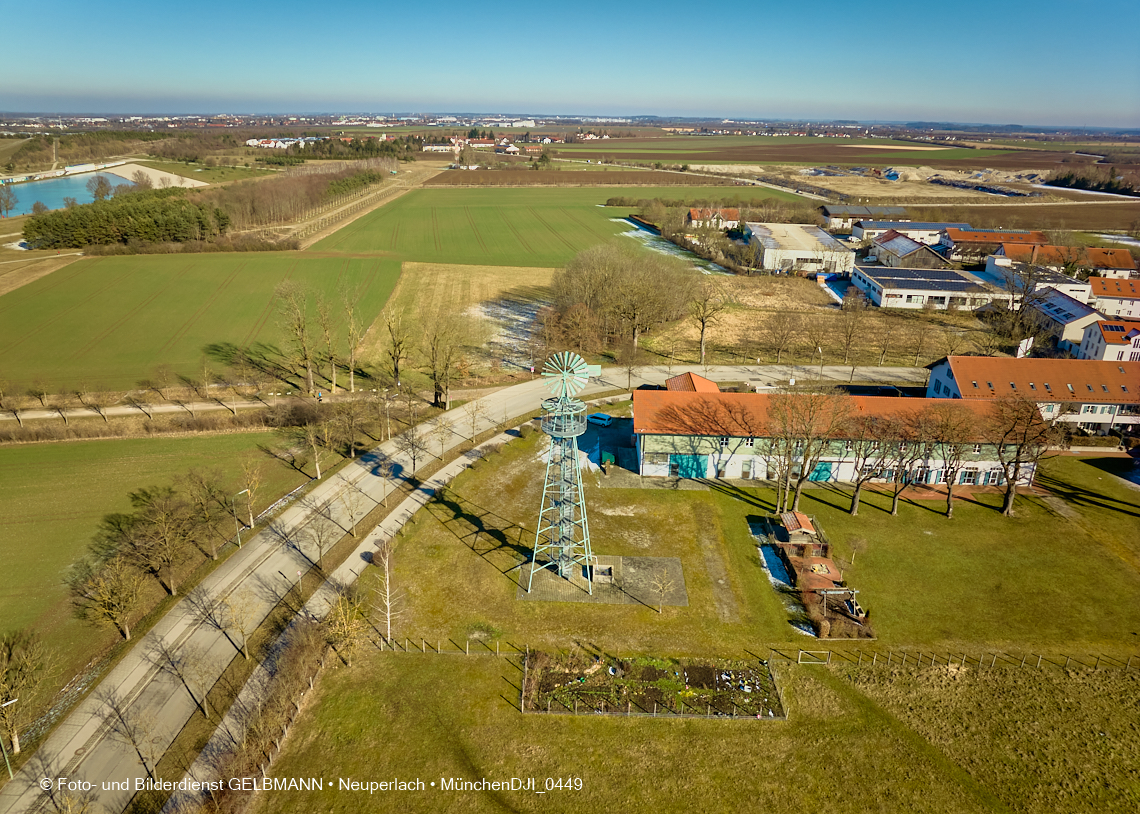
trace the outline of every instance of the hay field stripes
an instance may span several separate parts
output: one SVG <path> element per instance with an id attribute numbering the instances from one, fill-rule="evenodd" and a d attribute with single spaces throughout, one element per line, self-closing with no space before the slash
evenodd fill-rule
<path id="1" fill-rule="evenodd" d="M 68 360 L 73 361 L 87 354 L 127 323 L 134 318 L 144 309 L 164 294 L 178 281 L 198 264 L 193 261 L 189 266 L 185 267 L 176 275 L 171 275 L 165 286 L 158 288 L 148 297 L 140 302 L 133 308 L 125 312 L 119 319 L 114 321 L 102 332 L 94 337 L 84 346 L 75 351 Z"/>
<path id="2" fill-rule="evenodd" d="M 129 268 L 113 280 L 107 282 L 81 299 L 42 322 L 35 328 L 22 334 L 19 339 L 0 349 L 0 356 L 6 356 L 16 348 L 39 335 L 45 330 L 89 303 L 100 295 L 105 293 L 127 278 L 138 274 L 142 269 L 141 265 L 133 269 Z"/>
<path id="3" fill-rule="evenodd" d="M 182 339 L 201 318 L 203 314 L 210 310 L 217 300 L 230 286 L 239 273 L 247 266 L 249 261 L 246 259 L 234 268 L 229 276 L 217 284 L 214 290 L 192 315 L 168 340 L 165 344 L 160 347 L 157 353 L 161 356 L 169 351 L 172 346 Z"/>
<path id="4" fill-rule="evenodd" d="M 48 282 L 42 284 L 42 290 L 49 291 L 66 284 L 70 282 L 82 272 L 82 264 L 73 262 L 69 264 L 72 268 L 70 273 L 66 274 L 62 273 L 62 269 L 52 272 Z M 21 303 L 15 298 L 4 299 L 0 296 L 0 318 L 6 312 L 14 308 L 20 307 Z"/>
<path id="5" fill-rule="evenodd" d="M 539 213 L 533 206 L 528 209 L 538 221 L 557 239 L 570 250 L 574 250 L 575 247 L 558 231 L 553 228 Z"/>
<path id="6" fill-rule="evenodd" d="M 479 230 L 471 213 L 470 207 L 464 205 L 463 209 L 465 216 L 475 236 L 477 241 L 485 254 L 489 254 L 487 246 Z"/>
<path id="7" fill-rule="evenodd" d="M 270 318 L 273 314 L 275 310 L 275 303 L 272 298 L 268 298 L 261 312 L 251 326 L 249 332 L 243 337 L 241 345 L 248 348 L 261 332 Z M 297 260 L 293 260 L 280 282 L 279 285 L 290 280 L 297 265 Z"/>
<path id="8" fill-rule="evenodd" d="M 514 236 L 518 242 L 528 254 L 533 255 L 537 254 L 535 250 L 519 231 L 510 218 L 508 218 L 504 212 L 498 209 L 497 213 L 500 219 Z"/>

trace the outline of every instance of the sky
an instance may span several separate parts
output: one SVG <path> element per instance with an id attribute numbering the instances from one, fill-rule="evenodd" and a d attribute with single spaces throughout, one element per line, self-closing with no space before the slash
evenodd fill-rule
<path id="1" fill-rule="evenodd" d="M 1134 36 L 1140 25 L 1140 4 L 1133 0 L 966 0 L 938 5 L 901 0 L 855 3 L 845 0 L 771 0 L 716 4 L 676 0 L 618 5 L 606 2 L 486 4 L 440 0 L 422 5 L 374 0 L 343 0 L 327 4 L 283 0 L 262 4 L 202 0 L 184 4 L 134 0 L 55 0 L 27 33 L 5 38 L 0 84 L 0 110 L 11 112 L 108 113 L 496 112 L 524 114 L 697 116 L 736 119 L 843 119 L 1140 128 L 1140 70 Z"/>

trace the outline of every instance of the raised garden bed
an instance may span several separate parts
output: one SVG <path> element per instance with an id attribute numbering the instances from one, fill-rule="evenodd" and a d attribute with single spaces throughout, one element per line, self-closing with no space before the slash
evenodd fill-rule
<path id="1" fill-rule="evenodd" d="M 536 651 L 530 654 L 527 664 L 525 691 L 525 712 L 558 714 L 605 714 L 668 717 L 686 716 L 782 719 L 786 717 L 771 669 L 766 661 L 665 659 L 652 657 L 614 658 L 599 657 L 589 654 L 550 654 Z"/>

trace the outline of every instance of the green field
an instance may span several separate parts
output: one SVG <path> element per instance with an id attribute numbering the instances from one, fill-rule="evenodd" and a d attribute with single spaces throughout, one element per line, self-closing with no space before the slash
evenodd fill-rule
<path id="1" fill-rule="evenodd" d="M 0 558 L 4 562 L 0 593 L 0 629 L 9 630 L 33 626 L 77 669 L 116 638 L 114 631 L 96 630 L 72 617 L 63 580 L 71 564 L 82 557 L 104 514 L 130 510 L 129 493 L 139 488 L 168 484 L 191 469 L 218 469 L 224 476 L 236 478 L 244 458 L 262 457 L 256 446 L 272 442 L 272 433 L 242 433 L 209 437 L 124 439 L 0 447 Z M 302 481 L 300 474 L 269 462 L 264 465 L 265 480 L 256 509 L 260 510 Z"/>
<path id="2" fill-rule="evenodd" d="M 404 812 L 1133 812 L 1140 803 L 1133 716 L 1120 714 L 1140 690 L 1140 675 L 1119 670 L 1066 675 L 1061 670 L 921 671 L 784 666 L 778 672 L 782 695 L 793 713 L 787 722 L 523 715 L 517 709 L 520 673 L 514 660 L 369 652 L 348 669 L 328 669 L 272 765 L 271 777 L 322 777 L 334 787 L 318 791 L 263 791 L 250 810 L 253 814 L 331 814 L 398 808 Z M 531 791 L 441 791 L 441 777 L 477 781 L 536 777 L 537 792 L 548 779 L 580 778 L 582 788 L 537 794 Z M 425 790 L 400 792 L 338 790 L 338 778 L 359 782 L 423 779 Z"/>
<path id="3" fill-rule="evenodd" d="M 386 301 L 399 275 L 399 261 L 387 258 L 332 257 L 297 253 L 244 253 L 129 256 L 85 259 L 0 297 L 0 376 L 13 384 L 15 393 L 35 380 L 42 380 L 52 392 L 85 384 L 100 390 L 132 388 L 138 380 L 153 377 L 156 366 L 169 365 L 174 372 L 197 376 L 205 346 L 215 343 L 278 343 L 281 337 L 273 302 L 274 288 L 284 280 L 298 281 L 334 300 L 339 283 L 362 287 L 361 316 L 371 321 Z"/>
<path id="4" fill-rule="evenodd" d="M 611 197 L 658 198 L 681 200 L 739 198 L 801 200 L 796 196 L 760 187 L 623 187 L 547 189 L 444 189 L 416 190 L 354 222 L 313 246 L 315 252 L 390 253 L 411 261 L 458 264 L 559 267 L 579 252 L 630 229 L 629 225 L 611 220 L 628 214 L 628 208 L 603 208 L 605 201 Z"/>

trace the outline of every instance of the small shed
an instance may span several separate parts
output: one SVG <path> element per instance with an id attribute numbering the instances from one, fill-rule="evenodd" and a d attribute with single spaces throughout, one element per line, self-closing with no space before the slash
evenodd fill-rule
<path id="1" fill-rule="evenodd" d="M 812 537 L 817 533 L 809 517 L 801 512 L 795 511 L 790 511 L 781 514 L 781 521 L 788 533 L 791 541 L 801 540 L 808 535 Z"/>

